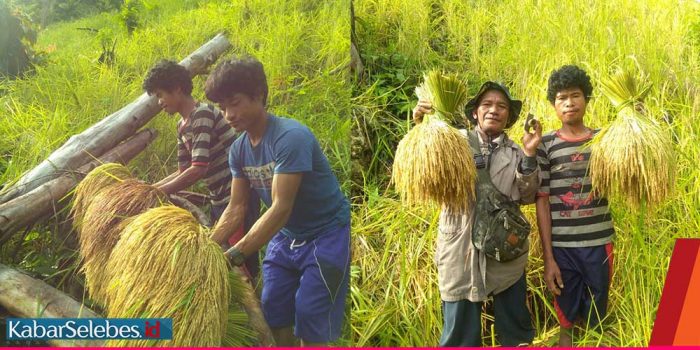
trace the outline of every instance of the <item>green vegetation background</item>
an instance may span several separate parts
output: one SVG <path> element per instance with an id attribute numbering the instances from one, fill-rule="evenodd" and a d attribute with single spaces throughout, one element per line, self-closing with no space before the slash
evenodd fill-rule
<path id="1" fill-rule="evenodd" d="M 389 183 L 394 148 L 410 126 L 410 111 L 417 101 L 413 90 L 426 69 L 437 68 L 462 73 L 473 94 L 484 80 L 500 80 L 511 86 L 515 96 L 524 100 L 524 114 L 531 110 L 542 122 L 546 132 L 558 128 L 560 123 L 546 99 L 546 82 L 551 71 L 565 64 L 576 64 L 587 70 L 596 86 L 584 120 L 589 127 L 602 127 L 616 115 L 608 100 L 602 96 L 598 82 L 617 66 L 636 67 L 646 72 L 654 86 L 645 103 L 659 122 L 665 109 L 674 120 L 664 128 L 676 138 L 677 177 L 673 195 L 666 204 L 641 215 L 613 199 L 612 208 L 616 228 L 614 274 L 605 333 L 592 331 L 576 340 L 577 345 L 647 346 L 675 238 L 697 237 L 700 230 L 700 173 L 696 164 L 700 158 L 698 115 L 700 111 L 700 4 L 696 1 L 576 1 L 508 0 L 496 1 L 474 0 L 358 0 L 354 2 L 354 39 L 365 64 L 365 75 L 354 84 L 352 141 L 354 212 L 353 218 L 352 343 L 357 346 L 435 346 L 439 338 L 442 322 L 433 256 L 438 210 L 410 210 L 400 206 Z M 536 329 L 535 345 L 550 345 L 557 341 L 558 326 L 551 299 L 542 280 L 543 268 L 536 225 L 533 225 L 530 261 L 527 270 L 529 292 L 528 299 Z M 495 344 L 492 319 L 484 315 L 484 344 Z M 519 143 L 522 130 L 519 122 L 508 134 Z M 534 224 L 534 205 L 524 208 L 530 220 Z"/>

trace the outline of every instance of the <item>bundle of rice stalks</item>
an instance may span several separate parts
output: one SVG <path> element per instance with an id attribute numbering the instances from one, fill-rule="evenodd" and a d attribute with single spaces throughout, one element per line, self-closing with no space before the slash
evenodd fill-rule
<path id="1" fill-rule="evenodd" d="M 188 211 L 174 206 L 163 206 L 148 211 L 136 217 L 125 227 L 121 238 L 115 247 L 107 266 L 112 275 L 112 281 L 108 289 L 109 299 L 108 316 L 117 318 L 152 317 L 173 318 L 173 339 L 168 341 L 126 340 L 109 341 L 107 345 L 126 346 L 176 346 L 203 347 L 220 346 L 226 333 L 230 296 L 229 266 L 219 245 L 209 238 L 209 231 L 198 223 Z"/>
<path id="2" fill-rule="evenodd" d="M 128 179 L 121 182 L 115 183 L 99 191 L 94 197 L 85 212 L 79 238 L 81 257 L 83 261 L 82 267 L 86 280 L 86 287 L 93 300 L 103 305 L 107 305 L 106 289 L 109 279 L 109 272 L 106 268 L 107 262 L 113 249 L 120 237 L 126 219 L 142 213 L 151 208 L 161 205 L 167 201 L 167 197 L 164 193 L 153 186 L 145 184 L 133 179 Z"/>
<path id="3" fill-rule="evenodd" d="M 95 168 L 87 174 L 83 180 L 75 187 L 73 202 L 71 213 L 75 227 L 80 228 L 87 208 L 96 194 L 109 185 L 128 179 L 132 178 L 132 175 L 128 168 L 123 165 L 116 163 L 105 163 Z"/>
<path id="4" fill-rule="evenodd" d="M 475 195 L 476 170 L 471 149 L 465 136 L 447 123 L 445 119 L 452 120 L 457 116 L 461 116 L 467 99 L 466 85 L 454 77 L 446 76 L 436 72 L 430 72 L 424 76 L 425 82 L 415 90 L 419 98 L 431 101 L 436 111 L 433 115 L 426 115 L 421 123 L 412 128 L 398 144 L 393 165 L 392 180 L 403 201 L 409 205 L 433 202 L 457 210 L 467 209 Z"/>
<path id="5" fill-rule="evenodd" d="M 673 158 L 673 144 L 670 134 L 658 123 L 646 115 L 642 99 L 648 93 L 650 86 L 646 85 L 642 87 L 637 82 L 633 74 L 620 70 L 615 75 L 603 81 L 603 93 L 610 98 L 614 105 L 619 108 L 618 116 L 614 121 L 602 129 L 591 141 L 590 173 L 593 187 L 606 196 L 621 198 L 634 208 L 645 205 L 653 206 L 659 204 L 671 193 L 674 180 L 675 169 Z"/>

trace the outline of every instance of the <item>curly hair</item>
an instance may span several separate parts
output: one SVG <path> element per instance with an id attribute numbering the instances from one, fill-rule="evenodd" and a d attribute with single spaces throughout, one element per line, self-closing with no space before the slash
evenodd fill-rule
<path id="1" fill-rule="evenodd" d="M 219 103 L 231 96 L 237 93 L 242 93 L 253 99 L 261 94 L 263 105 L 266 105 L 268 93 L 268 87 L 266 77 L 262 63 L 253 57 L 247 56 L 245 57 L 235 57 L 223 62 L 219 64 L 209 76 L 205 84 L 205 93 L 207 98 L 215 103 Z"/>
<path id="2" fill-rule="evenodd" d="M 565 65 L 557 70 L 553 71 L 548 80 L 547 98 L 553 105 L 557 93 L 565 89 L 577 87 L 581 89 L 584 95 L 586 102 L 587 102 L 591 99 L 593 89 L 590 78 L 584 70 L 574 65 Z"/>
<path id="3" fill-rule="evenodd" d="M 193 85 L 189 72 L 186 68 L 171 60 L 161 60 L 153 67 L 149 71 L 143 83 L 143 89 L 151 96 L 156 90 L 161 89 L 171 93 L 178 88 L 180 88 L 183 94 L 189 95 L 192 93 Z"/>

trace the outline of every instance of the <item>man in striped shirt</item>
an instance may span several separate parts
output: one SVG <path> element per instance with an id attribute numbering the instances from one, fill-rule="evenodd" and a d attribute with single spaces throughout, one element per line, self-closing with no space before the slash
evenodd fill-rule
<path id="1" fill-rule="evenodd" d="M 541 184 L 536 203 L 537 218 L 543 250 L 546 285 L 555 296 L 555 306 L 560 324 L 560 346 L 572 346 L 572 328 L 577 320 L 587 321 L 587 327 L 595 327 L 606 314 L 609 286 L 612 270 L 612 240 L 614 231 L 607 200 L 597 195 L 592 189 L 588 172 L 590 149 L 583 146 L 598 132 L 585 126 L 583 119 L 592 91 L 590 77 L 577 66 L 567 65 L 553 72 L 549 79 L 547 96 L 562 124 L 560 129 L 546 134 L 538 148 L 537 154 L 541 177 Z"/>
<path id="2" fill-rule="evenodd" d="M 197 101 L 191 96 L 192 88 L 192 81 L 188 71 L 184 67 L 173 61 L 162 60 L 151 69 L 143 84 L 144 90 L 150 95 L 155 95 L 161 108 L 170 115 L 177 113 L 182 117 L 177 126 L 177 139 L 178 171 L 153 184 L 167 194 L 174 194 L 191 186 L 201 179 L 205 182 L 210 192 L 212 221 L 217 221 L 230 199 L 231 174 L 228 168 L 228 149 L 237 135 L 224 119 L 222 113 L 212 105 Z"/>

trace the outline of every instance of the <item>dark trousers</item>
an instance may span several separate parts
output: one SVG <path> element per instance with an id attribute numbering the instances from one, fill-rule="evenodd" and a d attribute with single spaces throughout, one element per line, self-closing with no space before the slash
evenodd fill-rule
<path id="1" fill-rule="evenodd" d="M 495 330 L 497 334 L 497 339 L 501 346 L 514 346 L 531 343 L 534 337 L 534 329 L 531 322 L 531 316 L 526 304 L 526 288 L 525 273 L 513 286 L 493 296 L 494 308 Z M 473 302 L 466 300 L 461 300 L 456 302 L 442 302 L 444 324 L 439 346 L 444 347 L 482 347 L 481 322 L 482 302 Z"/>

